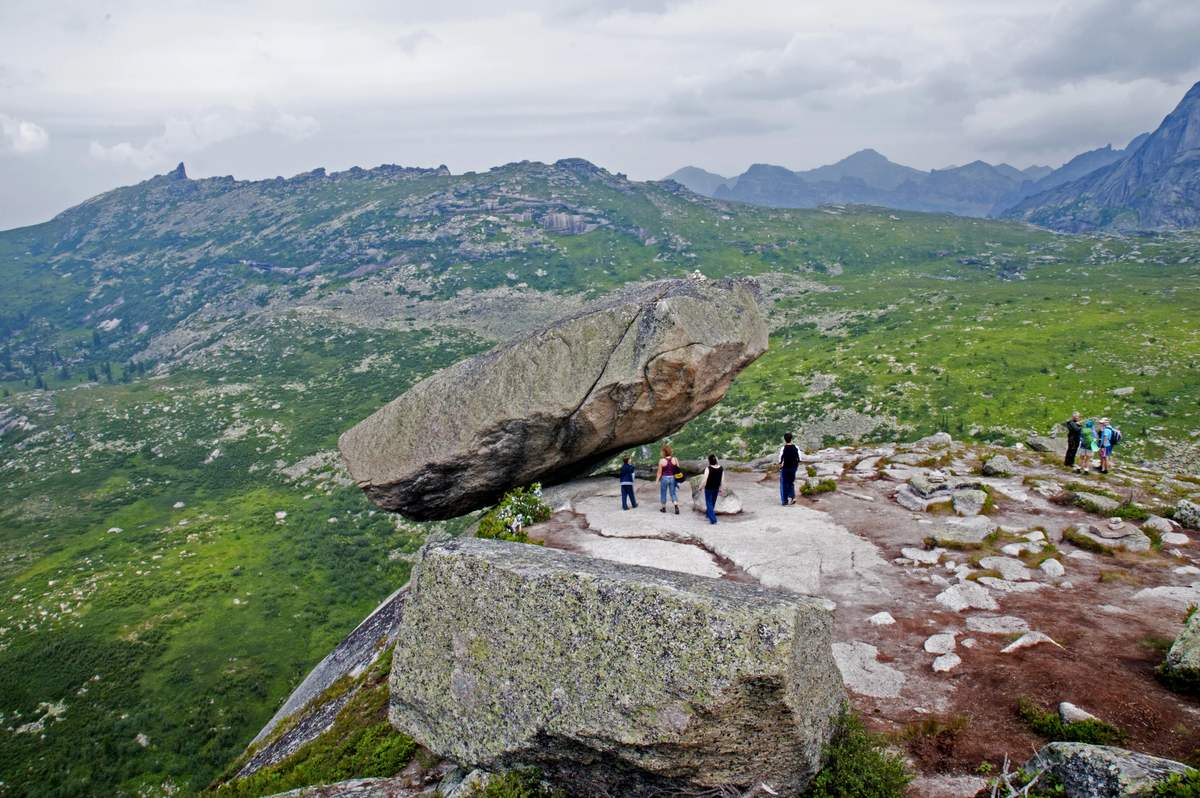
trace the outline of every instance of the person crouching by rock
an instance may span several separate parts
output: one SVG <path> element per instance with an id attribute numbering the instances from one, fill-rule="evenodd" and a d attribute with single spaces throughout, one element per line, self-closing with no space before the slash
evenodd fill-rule
<path id="1" fill-rule="evenodd" d="M 715 506 L 719 495 L 723 472 L 723 468 L 719 465 L 715 454 L 709 454 L 708 459 L 708 465 L 703 474 L 703 481 L 707 516 L 711 524 L 716 524 Z"/>
<path id="2" fill-rule="evenodd" d="M 1081 415 L 1079 411 L 1075 411 L 1065 425 L 1068 433 L 1067 448 L 1064 464 L 1069 468 L 1074 467 L 1077 451 L 1079 447 L 1082 434 L 1083 426 L 1081 419 Z"/>
<path id="3" fill-rule="evenodd" d="M 631 464 L 631 455 L 623 455 L 623 464 L 620 469 L 619 475 L 621 494 L 622 509 L 627 510 L 631 505 L 634 509 L 638 506 L 635 498 L 634 489 L 635 468 Z"/>
<path id="4" fill-rule="evenodd" d="M 678 459 L 674 457 L 670 446 L 664 444 L 661 449 L 662 457 L 658 463 L 656 479 L 659 483 L 661 507 L 660 512 L 665 513 L 668 491 L 674 506 L 674 513 L 679 515 L 679 510 L 677 498 L 677 483 L 676 474 L 680 468 Z"/>
<path id="5" fill-rule="evenodd" d="M 1098 449 L 1094 432 L 1094 421 L 1088 420 L 1083 427 L 1081 431 L 1081 436 L 1078 448 L 1079 463 L 1076 469 L 1076 473 L 1085 475 L 1090 473 L 1090 466 L 1093 453 Z"/>

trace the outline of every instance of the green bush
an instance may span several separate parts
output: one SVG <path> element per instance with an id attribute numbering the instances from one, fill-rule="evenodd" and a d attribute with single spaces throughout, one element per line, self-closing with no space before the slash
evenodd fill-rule
<path id="1" fill-rule="evenodd" d="M 1114 726 L 1099 720 L 1089 720 L 1064 723 L 1057 713 L 1044 711 L 1028 698 L 1022 696 L 1018 701 L 1018 713 L 1034 732 L 1051 741 L 1075 742 L 1099 745 L 1108 745 L 1112 743 L 1123 743 L 1127 737 L 1126 733 Z"/>
<path id="2" fill-rule="evenodd" d="M 836 491 L 838 486 L 834 480 L 820 481 L 815 487 L 810 487 L 806 482 L 801 488 L 800 493 L 804 496 L 811 496 Z"/>
<path id="3" fill-rule="evenodd" d="M 480 521 L 476 536 L 481 538 L 496 539 L 527 543 L 531 542 L 524 529 L 535 523 L 547 520 L 551 516 L 552 508 L 541 499 L 542 492 L 540 483 L 535 483 L 528 487 L 515 489 L 507 493 L 497 505 L 489 511 Z"/>
<path id="4" fill-rule="evenodd" d="M 805 798 L 897 798 L 903 796 L 912 777 L 900 755 L 886 751 L 882 746 L 882 739 L 866 731 L 859 716 L 845 709 L 838 721 L 838 727 L 832 739 L 825 747 L 826 765 L 814 778 L 805 794 Z"/>
<path id="5" fill-rule="evenodd" d="M 541 783 L 541 772 L 536 767 L 509 771 L 493 776 L 482 789 L 476 789 L 468 794 L 468 798 L 564 798 L 564 794 L 558 791 L 552 792 Z"/>

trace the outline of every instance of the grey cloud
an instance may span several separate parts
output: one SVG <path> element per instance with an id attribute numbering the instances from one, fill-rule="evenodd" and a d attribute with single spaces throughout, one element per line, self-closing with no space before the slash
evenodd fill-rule
<path id="1" fill-rule="evenodd" d="M 422 29 L 399 37 L 395 40 L 397 47 L 403 52 L 410 55 L 415 52 L 418 46 L 423 42 L 430 41 L 434 39 L 433 35 L 427 30 Z"/>
<path id="2" fill-rule="evenodd" d="M 1174 84 L 1200 66 L 1200 4 L 1193 0 L 1093 0 L 1074 4 L 1053 19 L 1038 51 L 1017 64 L 1014 72 L 1033 85 L 1040 86 L 1097 77 L 1125 81 L 1150 77 Z"/>

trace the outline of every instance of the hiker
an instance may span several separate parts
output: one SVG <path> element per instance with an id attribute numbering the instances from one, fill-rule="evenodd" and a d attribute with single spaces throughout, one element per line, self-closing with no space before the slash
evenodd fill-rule
<path id="1" fill-rule="evenodd" d="M 1109 464 L 1112 450 L 1116 440 L 1116 429 L 1112 426 L 1109 418 L 1105 417 L 1100 420 L 1101 427 L 1098 444 L 1099 448 L 1099 467 L 1098 472 L 1104 474 L 1109 473 Z"/>
<path id="2" fill-rule="evenodd" d="M 1074 411 L 1070 419 L 1066 422 L 1066 426 L 1068 434 L 1066 455 L 1064 463 L 1066 467 L 1070 468 L 1074 466 L 1076 455 L 1076 451 L 1079 447 L 1082 434 L 1083 426 L 1081 419 L 1081 415 L 1079 411 Z"/>
<path id="3" fill-rule="evenodd" d="M 795 490 L 795 479 L 800 460 L 798 448 L 792 442 L 794 436 L 790 432 L 784 434 L 784 444 L 781 448 L 778 458 L 778 462 L 780 466 L 780 489 L 782 505 L 794 505 L 796 501 Z"/>
<path id="4" fill-rule="evenodd" d="M 619 475 L 621 492 L 622 510 L 628 510 L 627 501 L 634 509 L 638 506 L 635 498 L 634 489 L 635 468 L 631 464 L 631 455 L 624 455 L 622 459 L 624 464 L 621 466 Z"/>
<path id="5" fill-rule="evenodd" d="M 673 456 L 672 450 L 669 445 L 663 445 L 661 449 L 662 457 L 658 463 L 656 479 L 659 483 L 661 507 L 659 512 L 666 513 L 666 503 L 669 491 L 675 514 L 679 514 L 679 510 L 677 498 L 677 474 L 682 475 L 678 459 Z"/>
<path id="6" fill-rule="evenodd" d="M 706 514 L 711 524 L 716 524 L 715 507 L 719 495 L 723 472 L 723 467 L 719 465 L 715 454 L 709 454 L 708 459 L 708 465 L 703 474 L 703 480 L 706 508 Z"/>
<path id="7" fill-rule="evenodd" d="M 1090 466 L 1094 451 L 1098 450 L 1095 434 L 1093 420 L 1088 420 L 1082 428 L 1080 442 L 1078 448 L 1079 464 L 1076 469 L 1076 473 L 1086 475 L 1090 473 Z"/>

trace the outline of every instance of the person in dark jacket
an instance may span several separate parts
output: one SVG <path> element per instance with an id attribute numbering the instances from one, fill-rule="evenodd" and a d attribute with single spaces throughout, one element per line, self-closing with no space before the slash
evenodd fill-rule
<path id="1" fill-rule="evenodd" d="M 1068 435 L 1067 448 L 1064 464 L 1069 468 L 1074 467 L 1077 449 L 1079 448 L 1083 430 L 1083 424 L 1081 420 L 1081 415 L 1079 411 L 1075 411 L 1066 423 Z"/>
<path id="2" fill-rule="evenodd" d="M 780 474 L 780 484 L 781 500 L 783 505 L 795 504 L 795 479 L 800 460 L 798 448 L 792 443 L 793 437 L 792 433 L 784 433 L 784 444 L 780 451 L 778 462 L 781 467 Z"/>
<path id="3" fill-rule="evenodd" d="M 635 498 L 634 489 L 635 468 L 631 464 L 631 455 L 623 455 L 623 462 L 619 475 L 621 491 L 622 509 L 627 510 L 630 504 L 634 509 L 638 506 Z"/>
<path id="4" fill-rule="evenodd" d="M 720 491 L 723 473 L 723 468 L 719 465 L 715 454 L 709 454 L 708 459 L 708 465 L 703 474 L 703 480 L 706 505 L 706 514 L 711 524 L 716 524 L 715 507 Z"/>

